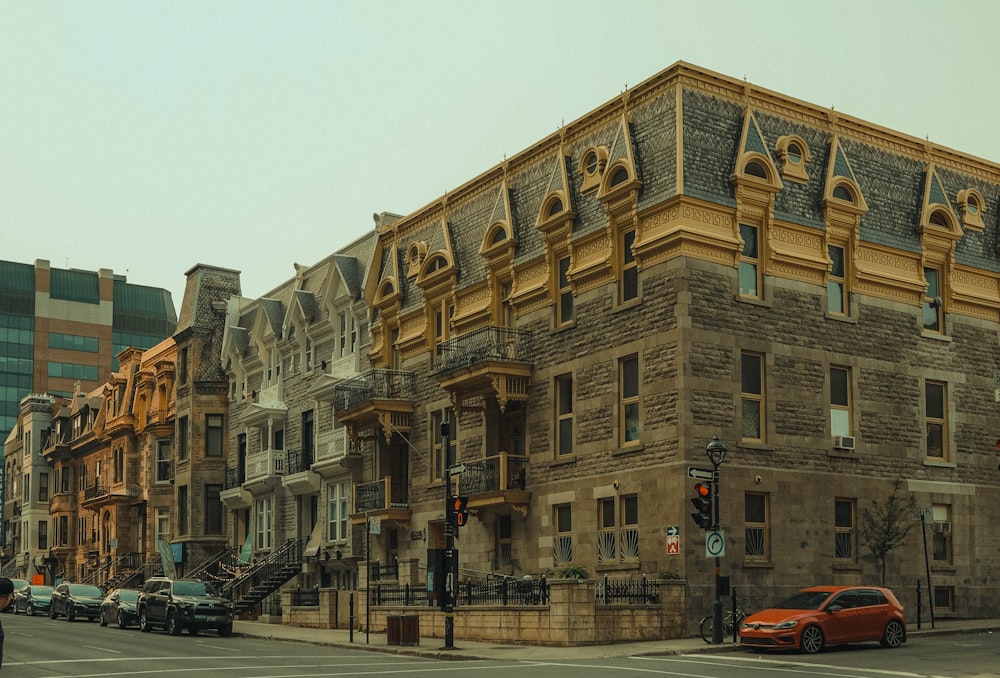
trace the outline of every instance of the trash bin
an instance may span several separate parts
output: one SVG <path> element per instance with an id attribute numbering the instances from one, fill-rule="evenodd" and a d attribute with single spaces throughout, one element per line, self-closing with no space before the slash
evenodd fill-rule
<path id="1" fill-rule="evenodd" d="M 404 615 L 399 618 L 399 645 L 404 646 L 415 646 L 419 645 L 419 616 L 415 615 Z"/>
<path id="2" fill-rule="evenodd" d="M 402 617 L 399 615 L 387 615 L 386 622 L 387 645 L 400 645 L 401 621 Z"/>

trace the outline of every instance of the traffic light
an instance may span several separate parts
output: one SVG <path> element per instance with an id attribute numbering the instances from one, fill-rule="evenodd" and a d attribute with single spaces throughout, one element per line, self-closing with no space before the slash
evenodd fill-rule
<path id="1" fill-rule="evenodd" d="M 467 505 L 468 501 L 468 496 L 452 496 L 450 510 L 453 518 L 452 522 L 457 527 L 462 527 L 467 524 L 468 516 Z"/>
<path id="2" fill-rule="evenodd" d="M 710 482 L 699 482 L 694 487 L 696 495 L 691 501 L 696 510 L 691 516 L 697 525 L 703 529 L 710 529 L 713 525 L 712 494 L 712 487 Z"/>

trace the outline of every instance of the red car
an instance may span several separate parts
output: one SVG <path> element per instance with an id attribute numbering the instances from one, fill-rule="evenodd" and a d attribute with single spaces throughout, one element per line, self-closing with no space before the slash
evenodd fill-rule
<path id="1" fill-rule="evenodd" d="M 826 646 L 872 641 L 879 641 L 883 647 L 897 647 L 906 641 L 906 621 L 903 607 L 889 589 L 881 587 L 851 586 L 819 586 L 804 589 L 774 606 L 748 616 L 743 620 L 740 630 L 741 646 L 750 649 L 798 649 L 810 654 L 820 652 Z"/>

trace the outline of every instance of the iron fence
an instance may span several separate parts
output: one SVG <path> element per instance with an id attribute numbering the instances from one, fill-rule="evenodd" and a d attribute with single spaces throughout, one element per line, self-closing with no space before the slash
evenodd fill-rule
<path id="1" fill-rule="evenodd" d="M 290 602 L 291 606 L 304 606 L 319 607 L 319 587 L 305 589 L 297 588 L 291 591 Z"/>
<path id="2" fill-rule="evenodd" d="M 656 604 L 660 603 L 659 581 L 649 581 L 644 574 L 640 580 L 630 579 L 611 579 L 605 575 L 603 582 L 598 582 L 595 588 L 595 598 L 606 605 L 614 603 L 637 604 Z"/>

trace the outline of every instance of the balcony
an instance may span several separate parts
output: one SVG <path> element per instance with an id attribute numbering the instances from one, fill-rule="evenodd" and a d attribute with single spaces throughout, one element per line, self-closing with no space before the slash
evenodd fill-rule
<path id="1" fill-rule="evenodd" d="M 495 397 L 503 412 L 509 400 L 527 401 L 532 359 L 529 332 L 490 325 L 452 339 L 439 345 L 437 359 L 437 378 L 442 388 L 451 393 L 457 410 L 465 409 L 461 403 L 479 397 Z"/>
<path id="2" fill-rule="evenodd" d="M 95 484 L 85 487 L 81 507 L 86 509 L 95 510 L 116 503 L 130 502 L 133 498 L 126 489 L 122 483 L 116 483 L 114 487 L 104 483 L 95 483 Z"/>
<path id="3" fill-rule="evenodd" d="M 286 473 L 282 480 L 282 485 L 290 490 L 295 494 L 303 494 L 317 492 L 320 487 L 319 475 L 310 470 L 313 463 L 313 455 L 312 450 L 289 450 L 287 454 L 287 464 Z"/>
<path id="4" fill-rule="evenodd" d="M 287 406 L 283 400 L 283 383 L 279 380 L 276 384 L 263 388 L 259 392 L 253 392 L 251 396 L 252 400 L 241 416 L 241 421 L 249 425 L 259 425 L 267 421 L 282 420 L 287 412 Z"/>
<path id="5" fill-rule="evenodd" d="M 287 465 L 287 454 L 285 450 L 269 449 L 247 455 L 246 463 L 246 472 L 243 487 L 251 492 L 257 492 L 276 487 L 280 477 L 286 475 Z"/>
<path id="6" fill-rule="evenodd" d="M 526 490 L 528 457 L 521 455 L 516 455 L 502 452 L 497 455 L 473 461 L 462 461 L 466 469 L 457 476 L 458 494 L 468 497 L 468 508 L 480 510 L 495 508 L 508 508 L 518 511 L 522 516 L 526 516 L 531 493 Z"/>
<path id="7" fill-rule="evenodd" d="M 364 524 L 368 517 L 377 517 L 384 521 L 390 521 L 403 525 L 408 525 L 411 516 L 405 484 L 399 483 L 394 485 L 391 478 L 387 476 L 379 480 L 361 484 L 355 484 L 353 490 L 354 506 L 351 518 L 353 524 Z"/>
<path id="8" fill-rule="evenodd" d="M 49 505 L 49 510 L 50 514 L 66 513 L 70 513 L 76 510 L 77 506 L 77 497 L 76 493 L 66 492 L 61 492 L 53 495 L 50 500 Z"/>
<path id="9" fill-rule="evenodd" d="M 231 467 L 226 469 L 225 484 L 224 489 L 220 494 L 220 499 L 227 508 L 231 510 L 250 508 L 252 500 L 252 495 L 242 487 L 246 477 L 245 467 Z"/>
<path id="10" fill-rule="evenodd" d="M 354 450 L 348 437 L 348 432 L 346 428 L 339 428 L 334 430 L 322 432 L 317 435 L 315 458 L 313 462 L 313 470 L 321 474 L 340 472 L 345 466 L 345 462 L 356 459 L 360 456 Z"/>
<path id="11" fill-rule="evenodd" d="M 364 374 L 336 385 L 334 392 L 334 409 L 338 419 L 349 431 L 356 442 L 362 432 L 379 427 L 388 440 L 394 430 L 403 433 L 410 431 L 415 395 L 415 373 L 383 369 L 373 369 Z"/>

